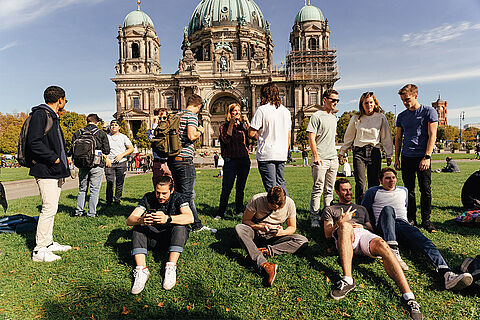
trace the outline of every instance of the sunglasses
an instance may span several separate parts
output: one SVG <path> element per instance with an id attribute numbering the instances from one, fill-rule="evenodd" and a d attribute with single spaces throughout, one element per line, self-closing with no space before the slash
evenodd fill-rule
<path id="1" fill-rule="evenodd" d="M 334 99 L 329 97 L 328 99 L 333 103 L 337 103 L 341 100 L 337 99 Z"/>

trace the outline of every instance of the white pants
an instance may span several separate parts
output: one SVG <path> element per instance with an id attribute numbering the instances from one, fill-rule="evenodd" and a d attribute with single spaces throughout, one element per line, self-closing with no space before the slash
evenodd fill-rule
<path id="1" fill-rule="evenodd" d="M 323 203 L 324 207 L 329 206 L 333 199 L 333 190 L 338 168 L 339 166 L 337 158 L 330 160 L 322 160 L 322 164 L 314 164 L 312 160 L 312 168 L 313 186 L 311 195 L 310 210 L 312 217 L 318 218 L 320 210 L 320 206 L 322 194 L 323 194 Z"/>
<path id="2" fill-rule="evenodd" d="M 53 233 L 54 219 L 57 212 L 59 197 L 61 192 L 61 188 L 63 183 L 63 179 L 46 179 L 36 178 L 36 180 L 42 200 L 42 207 L 38 222 L 36 234 L 36 246 L 34 251 L 38 251 L 41 247 L 46 247 L 53 243 Z"/>

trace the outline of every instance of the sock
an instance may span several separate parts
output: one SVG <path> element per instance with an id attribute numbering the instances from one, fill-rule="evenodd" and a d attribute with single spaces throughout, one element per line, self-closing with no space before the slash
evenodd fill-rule
<path id="1" fill-rule="evenodd" d="M 136 266 L 136 269 L 140 271 L 140 270 L 147 269 L 147 267 L 145 266 Z"/>
<path id="2" fill-rule="evenodd" d="M 166 265 L 169 266 L 167 265 L 175 266 L 177 265 L 173 262 L 167 262 Z"/>
<path id="3" fill-rule="evenodd" d="M 354 282 L 352 277 L 343 276 L 343 280 L 349 285 L 352 285 Z"/>
<path id="4" fill-rule="evenodd" d="M 411 299 L 415 300 L 415 296 L 414 296 L 413 292 L 407 292 L 402 295 L 402 296 L 404 300 L 408 301 L 409 300 L 413 300 Z"/>

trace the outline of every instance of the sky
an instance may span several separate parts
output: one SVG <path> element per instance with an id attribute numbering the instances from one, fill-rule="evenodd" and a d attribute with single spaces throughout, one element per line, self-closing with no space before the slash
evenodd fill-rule
<path id="1" fill-rule="evenodd" d="M 337 50 L 337 62 L 341 79 L 334 85 L 340 94 L 339 113 L 358 109 L 358 99 L 364 91 L 374 91 L 384 111 L 399 112 L 405 109 L 396 92 L 406 83 L 416 83 L 419 87 L 419 102 L 428 106 L 440 96 L 448 102 L 447 115 L 449 124 L 458 126 L 460 112 L 466 112 L 463 124 L 480 123 L 480 0 L 311 0 L 311 4 L 319 7 L 328 20 L 331 32 L 331 47 Z M 110 120 L 115 112 L 115 86 L 111 80 L 115 75 L 115 65 L 118 59 L 117 32 L 126 15 L 137 8 L 136 0 L 0 0 L 0 113 L 28 112 L 32 106 L 43 103 L 43 90 L 50 85 L 60 85 L 66 90 L 68 100 L 67 109 L 80 113 L 97 113 L 105 120 Z M 163 73 L 173 73 L 177 70 L 184 30 L 199 0 L 143 0 L 140 8 L 152 18 L 161 44 L 160 61 Z M 270 24 L 274 45 L 274 64 L 279 65 L 284 62 L 295 17 L 304 4 L 304 0 L 255 0 Z"/>

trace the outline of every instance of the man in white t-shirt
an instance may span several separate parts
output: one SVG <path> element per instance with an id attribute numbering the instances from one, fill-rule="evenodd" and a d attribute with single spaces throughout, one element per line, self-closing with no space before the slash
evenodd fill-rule
<path id="1" fill-rule="evenodd" d="M 257 109 L 252 119 L 249 130 L 249 136 L 258 140 L 256 158 L 259 170 L 265 190 L 268 191 L 274 186 L 280 186 L 288 193 L 285 185 L 284 170 L 289 148 L 291 135 L 291 115 L 287 108 L 281 104 L 278 87 L 272 83 L 268 83 L 263 86 L 261 90 L 261 101 L 262 105 Z"/>
<path id="2" fill-rule="evenodd" d="M 320 227 L 319 217 L 322 194 L 324 207 L 329 206 L 333 198 L 333 189 L 339 165 L 335 145 L 335 141 L 337 121 L 334 111 L 339 100 L 337 91 L 330 89 L 323 92 L 323 106 L 311 116 L 307 128 L 309 143 L 312 153 L 312 169 L 313 185 L 310 204 L 311 222 L 311 226 L 315 228 Z"/>
<path id="3" fill-rule="evenodd" d="M 296 230 L 296 208 L 292 199 L 287 196 L 284 189 L 279 186 L 275 186 L 266 193 L 261 193 L 253 196 L 247 205 L 241 224 L 236 225 L 235 230 L 241 244 L 247 251 L 250 258 L 257 266 L 260 271 L 264 271 L 266 284 L 271 287 L 275 279 L 278 266 L 267 261 L 267 257 L 288 253 L 294 253 L 308 245 L 308 239 L 302 235 L 294 234 Z M 287 222 L 287 228 L 283 229 L 282 223 Z"/>
<path id="4" fill-rule="evenodd" d="M 110 134 L 109 132 L 108 137 L 110 148 L 110 152 L 108 156 L 107 166 L 105 170 L 105 174 L 107 182 L 106 195 L 106 203 L 108 207 L 113 202 L 116 204 L 120 204 L 127 167 L 127 160 L 126 156 L 132 153 L 134 150 L 132 143 L 128 137 L 120 132 L 120 126 L 116 119 L 110 122 Z M 113 195 L 114 185 L 115 183 L 115 199 L 113 200 Z"/>

